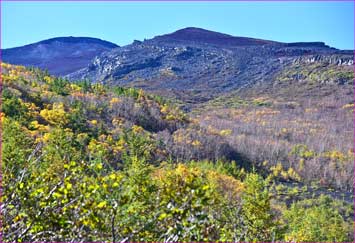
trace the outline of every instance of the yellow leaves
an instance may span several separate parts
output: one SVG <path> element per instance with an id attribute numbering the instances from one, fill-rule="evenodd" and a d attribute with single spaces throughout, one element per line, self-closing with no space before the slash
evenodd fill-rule
<path id="1" fill-rule="evenodd" d="M 161 107 L 160 111 L 164 114 L 168 113 L 169 107 L 167 104 L 165 104 Z"/>
<path id="2" fill-rule="evenodd" d="M 121 99 L 120 99 L 116 97 L 115 97 L 111 99 L 109 103 L 110 105 L 111 108 L 113 105 L 121 102 Z"/>
<path id="3" fill-rule="evenodd" d="M 77 139 L 80 143 L 84 143 L 89 137 L 90 136 L 86 133 L 80 133 L 77 135 Z"/>
<path id="4" fill-rule="evenodd" d="M 200 177 L 201 173 L 200 169 L 194 168 L 189 168 L 185 165 L 181 164 L 178 164 L 175 169 L 164 169 L 153 175 L 157 176 L 154 178 L 159 178 L 159 182 L 161 182 L 164 184 L 169 185 L 173 187 L 180 185 L 183 185 L 192 183 L 195 179 Z M 177 184 L 175 185 L 172 184 Z"/>
<path id="5" fill-rule="evenodd" d="M 40 115 L 45 119 L 51 124 L 54 125 L 58 125 L 62 126 L 67 124 L 68 122 L 68 116 L 65 110 L 64 109 L 64 104 L 62 103 L 54 103 L 52 109 L 44 109 L 40 111 Z"/>
<path id="6" fill-rule="evenodd" d="M 126 142 L 122 137 L 116 142 L 116 146 L 114 147 L 117 152 L 122 151 L 123 151 L 125 147 L 124 147 L 126 143 Z"/>
<path id="7" fill-rule="evenodd" d="M 160 214 L 160 216 L 158 218 L 158 220 L 165 220 L 163 219 L 167 218 L 168 215 L 165 213 L 164 213 Z"/>
<path id="8" fill-rule="evenodd" d="M 40 202 L 39 204 L 42 209 L 44 207 L 47 206 L 47 202 Z"/>
<path id="9" fill-rule="evenodd" d="M 45 133 L 42 138 L 43 143 L 44 142 L 48 142 L 51 138 L 51 134 L 49 133 Z"/>
<path id="10" fill-rule="evenodd" d="M 287 133 L 288 132 L 287 128 L 282 128 L 281 131 L 281 133 Z"/>
<path id="11" fill-rule="evenodd" d="M 71 183 L 67 183 L 65 186 L 67 190 L 71 190 L 72 188 L 72 184 Z"/>
<path id="12" fill-rule="evenodd" d="M 26 78 L 29 74 L 29 73 L 24 66 L 19 66 L 3 63 L 2 64 L 1 63 L 2 67 L 1 79 L 3 84 L 8 84 L 16 82 L 17 83 L 21 81 L 19 80 L 23 81 L 20 79 L 21 77 Z"/>
<path id="13" fill-rule="evenodd" d="M 296 180 L 298 181 L 302 179 L 300 177 L 293 168 L 289 167 L 287 171 L 285 170 L 284 169 L 281 163 L 278 163 L 277 165 L 270 168 L 270 169 L 272 172 L 273 176 L 277 177 L 280 176 L 284 179 L 286 180 L 293 179 L 291 180 Z"/>
<path id="14" fill-rule="evenodd" d="M 312 149 L 311 151 L 306 145 L 302 144 L 296 144 L 292 149 L 290 153 L 292 155 L 296 155 L 306 159 L 309 159 L 317 155 L 316 154 Z"/>
<path id="15" fill-rule="evenodd" d="M 285 236 L 285 241 L 288 242 L 306 242 L 308 238 L 308 236 L 306 234 L 305 229 L 302 229 L 297 232 L 298 233 L 293 232 L 289 233 Z"/>
<path id="16" fill-rule="evenodd" d="M 116 175 L 113 173 L 109 175 L 109 177 L 111 180 L 115 180 L 116 179 Z"/>
<path id="17" fill-rule="evenodd" d="M 75 91 L 71 93 L 71 96 L 74 98 L 79 99 L 83 99 L 88 98 L 88 99 L 92 98 L 92 94 L 88 93 L 88 94 L 76 91 Z"/>
<path id="18" fill-rule="evenodd" d="M 168 202 L 172 198 L 183 203 L 190 198 L 199 198 L 198 200 L 202 198 L 213 201 L 215 203 L 220 200 L 236 200 L 240 197 L 241 193 L 244 189 L 243 183 L 233 177 L 218 172 L 212 169 L 201 168 L 193 165 L 188 166 L 180 163 L 172 167 L 168 165 L 153 172 L 153 178 L 161 193 L 161 198 L 167 198 Z M 175 213 L 181 213 L 179 207 L 175 207 L 171 210 Z M 191 207 L 201 207 L 198 205 L 192 204 Z M 160 217 L 164 219 L 164 214 Z"/>
<path id="19" fill-rule="evenodd" d="M 303 154 L 303 157 L 308 158 L 310 158 L 314 156 L 315 154 L 313 151 L 309 150 L 307 152 L 306 150 Z"/>
<path id="20" fill-rule="evenodd" d="M 169 105 L 165 104 L 161 106 L 160 110 L 163 115 L 164 115 L 166 120 L 171 121 L 182 121 L 186 118 L 185 114 L 180 111 L 177 107 L 170 107 Z"/>
<path id="21" fill-rule="evenodd" d="M 103 189 L 107 189 L 108 188 L 108 184 L 104 183 L 102 185 Z"/>
<path id="22" fill-rule="evenodd" d="M 23 189 L 24 187 L 24 183 L 21 182 L 19 185 L 19 189 Z"/>
<path id="23" fill-rule="evenodd" d="M 32 121 L 29 125 L 30 130 L 31 129 L 38 130 L 40 132 L 48 132 L 50 130 L 49 126 L 46 126 L 42 124 L 39 124 L 37 120 L 34 121 Z"/>
<path id="24" fill-rule="evenodd" d="M 117 127 L 121 126 L 122 125 L 124 120 L 121 118 L 113 118 L 112 121 L 112 125 L 116 126 Z"/>
<path id="25" fill-rule="evenodd" d="M 144 130 L 141 126 L 135 125 L 132 126 L 132 131 L 135 133 L 140 133 Z"/>
<path id="26" fill-rule="evenodd" d="M 80 92 L 82 90 L 81 87 L 75 84 L 72 84 L 72 82 L 69 86 L 71 92 Z"/>
<path id="27" fill-rule="evenodd" d="M 345 161 L 346 159 L 346 154 L 345 156 L 342 152 L 335 150 L 331 151 L 329 151 L 324 153 L 324 155 L 326 158 L 330 158 L 332 160 L 341 161 Z"/>
<path id="28" fill-rule="evenodd" d="M 53 83 L 54 79 L 54 78 L 50 76 L 46 76 L 43 78 L 45 82 L 49 84 Z"/>
<path id="29" fill-rule="evenodd" d="M 106 201 L 104 201 L 100 202 L 97 206 L 97 208 L 101 209 L 105 207 L 106 207 L 107 203 Z"/>
<path id="30" fill-rule="evenodd" d="M 91 139 L 88 146 L 89 151 L 94 153 L 101 149 L 100 143 L 95 139 Z"/>
<path id="31" fill-rule="evenodd" d="M 207 172 L 207 177 L 209 182 L 209 186 L 207 187 L 215 187 L 230 199 L 235 199 L 239 197 L 241 192 L 244 190 L 244 186 L 242 182 L 238 180 L 231 176 L 226 175 L 215 171 L 211 170 Z M 205 187 L 204 187 L 206 191 L 209 188 Z"/>
<path id="32" fill-rule="evenodd" d="M 221 130 L 220 133 L 221 136 L 228 136 L 232 134 L 232 130 L 230 129 L 224 129 L 226 130 Z"/>
<path id="33" fill-rule="evenodd" d="M 140 99 L 144 98 L 144 91 L 141 89 L 139 89 L 138 94 L 138 99 Z"/>
<path id="34" fill-rule="evenodd" d="M 283 170 L 282 164 L 280 163 L 279 163 L 275 166 L 273 166 L 269 169 L 271 170 L 273 175 L 276 177 L 280 175 Z"/>
<path id="35" fill-rule="evenodd" d="M 201 142 L 198 140 L 194 140 L 192 143 L 193 146 L 201 146 Z"/>
<path id="36" fill-rule="evenodd" d="M 104 85 L 97 83 L 95 84 L 93 84 L 92 87 L 95 93 L 99 95 L 102 95 L 106 93 L 106 91 Z"/>
<path id="37" fill-rule="evenodd" d="M 167 114 L 169 115 L 165 115 L 167 116 L 164 118 L 167 118 L 165 119 L 170 121 L 175 120 L 175 116 L 171 114 Z"/>
<path id="38" fill-rule="evenodd" d="M 99 185 L 95 184 L 91 184 L 93 185 L 89 185 L 88 188 L 89 191 L 94 192 L 98 189 L 99 189 Z"/>
<path id="39" fill-rule="evenodd" d="M 37 116 L 39 109 L 34 103 L 29 103 L 25 102 L 24 104 L 28 110 L 28 113 L 32 116 Z"/>
<path id="40" fill-rule="evenodd" d="M 5 113 L 1 112 L 0 111 L 0 115 L 1 123 L 4 123 L 5 117 Z"/>
<path id="41" fill-rule="evenodd" d="M 202 188 L 202 190 L 209 190 L 210 188 L 210 186 L 208 185 L 204 185 Z"/>
<path id="42" fill-rule="evenodd" d="M 287 172 L 287 177 L 291 179 L 293 179 L 299 181 L 301 180 L 300 176 L 295 172 L 297 171 L 294 171 L 294 169 L 290 167 Z"/>
<path id="43" fill-rule="evenodd" d="M 265 108 L 261 110 L 257 110 L 255 113 L 255 115 L 260 116 L 269 116 L 276 115 L 280 113 L 281 112 L 277 110 L 273 110 L 269 108 Z M 248 116 L 252 117 L 254 112 L 249 112 L 247 116 L 248 118 Z"/>
<path id="44" fill-rule="evenodd" d="M 7 63 L 1 62 L 1 68 L 5 69 L 9 69 L 13 66 L 12 65 Z"/>
<path id="45" fill-rule="evenodd" d="M 106 188 L 108 188 L 111 184 L 112 188 L 116 188 L 119 187 L 121 180 L 122 182 L 123 176 L 123 175 L 118 172 L 112 172 L 112 173 L 104 177 L 103 180 L 107 183 L 104 183 L 104 185 L 106 184 Z"/>
<path id="46" fill-rule="evenodd" d="M 62 197 L 62 194 L 58 193 L 59 192 L 54 192 L 53 195 L 54 198 L 58 198 L 57 199 Z"/>
<path id="47" fill-rule="evenodd" d="M 352 103 L 350 104 L 346 104 L 341 108 L 344 109 L 353 109 L 354 108 L 354 104 Z"/>
<path id="48" fill-rule="evenodd" d="M 83 225 L 93 228 L 96 226 L 94 222 L 93 221 L 93 220 L 85 218 L 86 219 L 84 219 L 81 221 Z"/>
<path id="49" fill-rule="evenodd" d="M 98 120 L 91 120 L 90 123 L 95 126 L 95 124 L 96 126 L 98 122 L 96 121 Z"/>
<path id="50" fill-rule="evenodd" d="M 36 197 L 41 196 L 44 192 L 44 188 L 39 188 L 37 189 L 30 194 L 31 197 Z"/>
<path id="51" fill-rule="evenodd" d="M 102 163 L 97 163 L 95 166 L 95 167 L 97 170 L 101 170 L 103 167 Z"/>
<path id="52" fill-rule="evenodd" d="M 306 108 L 305 111 L 305 113 L 311 113 L 316 112 L 319 110 L 316 108 Z"/>

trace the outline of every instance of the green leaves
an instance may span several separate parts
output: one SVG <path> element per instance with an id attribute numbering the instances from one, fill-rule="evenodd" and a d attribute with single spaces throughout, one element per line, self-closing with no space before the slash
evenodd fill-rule
<path id="1" fill-rule="evenodd" d="M 262 177 L 256 174 L 250 174 L 246 176 L 245 184 L 246 188 L 242 196 L 242 215 L 245 216 L 245 222 L 248 226 L 249 233 L 246 237 L 246 241 L 272 241 L 274 236 L 278 233 L 276 227 L 277 223 L 271 210 L 270 201 L 270 196 L 267 187 L 266 181 L 263 180 Z"/>
<path id="2" fill-rule="evenodd" d="M 300 242 L 323 241 L 330 242 L 343 242 L 347 240 L 349 236 L 349 229 L 351 226 L 346 224 L 343 218 L 340 214 L 338 210 L 331 206 L 330 202 L 330 198 L 323 197 L 318 200 L 312 205 L 304 206 L 301 202 L 292 204 L 289 210 L 285 211 L 284 213 L 287 224 L 287 230 L 285 236 L 285 241 Z"/>

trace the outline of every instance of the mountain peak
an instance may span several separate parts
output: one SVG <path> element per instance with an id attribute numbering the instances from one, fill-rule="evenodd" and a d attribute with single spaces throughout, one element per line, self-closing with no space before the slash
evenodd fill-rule
<path id="1" fill-rule="evenodd" d="M 78 43 L 95 44 L 99 44 L 105 46 L 109 48 L 114 48 L 119 47 L 119 46 L 111 42 L 110 42 L 96 38 L 90 37 L 77 37 L 70 36 L 66 37 L 58 37 L 52 38 L 45 40 L 41 41 L 35 44 L 50 44 L 55 42 L 70 43 Z"/>
<path id="2" fill-rule="evenodd" d="M 104 52 L 112 49 L 118 47 L 116 44 L 96 38 L 86 37 L 74 37 L 71 36 L 67 37 L 58 37 L 45 40 L 19 47 L 11 48 L 2 50 L 2 57 L 3 61 L 18 65 L 33 66 L 39 67 L 43 69 L 47 69 L 51 74 L 61 75 L 70 73 L 87 66 L 94 57 L 99 55 Z"/>
<path id="3" fill-rule="evenodd" d="M 33 43 L 23 46 L 20 47 L 8 48 L 8 50 L 32 46 L 37 46 L 43 44 L 51 45 L 52 44 L 57 43 L 76 44 L 94 44 L 103 46 L 109 48 L 114 48 L 119 47 L 119 46 L 111 42 L 99 39 L 100 38 L 86 37 L 78 37 L 69 36 L 65 37 L 56 37 L 48 39 Z"/>
<path id="4" fill-rule="evenodd" d="M 166 42 L 177 41 L 179 42 L 184 41 L 198 43 L 212 44 L 212 45 L 233 47 L 234 46 L 245 46 L 262 45 L 279 43 L 273 41 L 257 39 L 244 37 L 238 37 L 209 30 L 204 29 L 195 27 L 188 27 L 176 31 L 172 33 L 155 37 L 153 40 Z"/>

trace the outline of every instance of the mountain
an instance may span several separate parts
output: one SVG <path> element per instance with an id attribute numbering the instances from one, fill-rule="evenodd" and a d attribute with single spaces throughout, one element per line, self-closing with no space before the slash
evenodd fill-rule
<path id="1" fill-rule="evenodd" d="M 242 37 L 237 37 L 197 28 L 186 28 L 170 34 L 158 36 L 152 39 L 142 41 L 135 41 L 129 45 L 114 49 L 98 56 L 86 67 L 66 76 L 71 79 L 89 79 L 93 81 L 112 85 L 131 86 L 142 88 L 150 91 L 179 99 L 186 103 L 201 103 L 230 92 L 259 83 L 271 84 L 279 78 L 286 69 L 291 69 L 298 62 L 303 68 L 317 63 L 331 68 L 340 66 L 347 70 L 352 70 L 353 60 L 353 51 L 344 51 L 329 47 L 324 42 L 308 42 L 286 43 Z M 326 83 L 351 82 L 351 80 L 334 76 L 332 77 L 321 77 L 325 80 L 318 80 Z"/>
<path id="2" fill-rule="evenodd" d="M 83 37 L 58 37 L 19 47 L 6 49 L 2 50 L 2 60 L 9 63 L 27 66 L 33 66 L 48 70 L 51 74 L 60 75 L 65 75 L 87 66 L 94 57 L 119 46 L 115 45 L 117 44 L 95 38 Z"/>
<path id="3" fill-rule="evenodd" d="M 226 46 L 230 47 L 237 46 L 249 46 L 271 44 L 277 44 L 278 42 L 271 41 L 251 38 L 241 37 L 237 37 L 221 33 L 194 27 L 189 27 L 173 32 L 173 33 L 155 37 L 154 40 L 156 42 L 160 42 L 164 43 L 169 42 L 192 43 L 207 44 L 226 47 Z"/>
<path id="4" fill-rule="evenodd" d="M 64 76 L 69 79 L 53 76 L 38 69 L 1 63 L 2 97 L 1 121 L 2 125 L 2 150 L 4 187 L 0 191 L 3 197 L 1 210 L 5 241 L 98 241 L 102 242 L 131 241 L 231 241 L 338 242 L 353 242 L 354 162 L 354 59 L 352 51 L 337 50 L 321 42 L 306 42 L 286 43 L 233 36 L 196 28 L 187 28 L 173 33 L 115 48 L 111 46 L 81 67 L 75 67 Z M 36 58 L 40 64 L 59 46 L 51 41 L 40 44 L 47 47 Z M 75 52 L 72 44 L 78 40 L 68 39 L 62 52 L 71 58 Z M 52 67 L 63 68 L 68 64 L 54 57 Z M 84 40 L 75 47 L 86 53 Z M 18 51 L 17 55 L 25 60 L 25 52 Z"/>
<path id="5" fill-rule="evenodd" d="M 243 37 L 238 37 L 199 28 L 190 27 L 142 41 L 135 41 L 131 44 L 120 47 L 112 43 L 92 38 L 86 38 L 64 37 L 47 40 L 21 47 L 3 50 L 3 60 L 12 64 L 20 64 L 48 69 L 50 73 L 66 77 L 72 80 L 83 79 L 88 79 L 94 82 L 117 86 L 131 86 L 180 100 L 186 104 L 200 104 L 221 96 L 261 85 L 270 87 L 285 79 L 299 81 L 311 78 L 313 82 L 330 83 L 352 83 L 353 51 L 340 50 L 330 47 L 323 42 L 305 42 L 285 43 L 274 41 Z"/>

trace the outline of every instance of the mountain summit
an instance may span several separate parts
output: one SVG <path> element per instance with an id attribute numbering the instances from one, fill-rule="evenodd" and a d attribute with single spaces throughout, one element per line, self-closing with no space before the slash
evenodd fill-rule
<path id="1" fill-rule="evenodd" d="M 286 43 L 243 37 L 235 37 L 230 35 L 202 29 L 189 27 L 169 34 L 157 36 L 151 39 L 143 41 L 136 41 L 129 45 L 114 49 L 94 58 L 89 66 L 67 76 L 71 79 L 87 79 L 112 85 L 127 86 L 134 86 L 164 95 L 171 95 L 175 98 L 194 103 L 203 102 L 221 94 L 257 84 L 271 84 L 286 75 L 281 74 L 285 70 L 294 68 L 295 64 L 299 65 L 302 70 L 312 65 L 316 68 L 330 65 L 329 69 L 336 70 L 340 65 L 351 67 L 353 60 L 353 53 L 332 48 L 321 42 L 306 42 Z M 326 82 L 337 82 L 341 83 L 348 82 L 348 79 L 342 79 L 337 76 L 326 80 L 320 80 Z M 296 75 L 295 78 L 302 80 L 305 75 Z"/>
<path id="2" fill-rule="evenodd" d="M 171 41 L 174 42 L 176 41 L 181 42 L 190 42 L 210 44 L 214 45 L 223 46 L 249 46 L 258 45 L 275 44 L 279 43 L 273 41 L 257 39 L 244 37 L 237 37 L 230 35 L 194 27 L 186 27 L 188 28 L 181 29 L 169 34 L 158 36 L 153 39 L 154 41 L 163 42 Z"/>
<path id="3" fill-rule="evenodd" d="M 2 50 L 2 60 L 8 63 L 29 66 L 33 66 L 48 70 L 51 74 L 60 75 L 65 75 L 87 66 L 94 57 L 119 46 L 110 42 L 95 38 L 85 37 L 71 37 L 58 37 L 19 47 L 6 49 Z"/>

